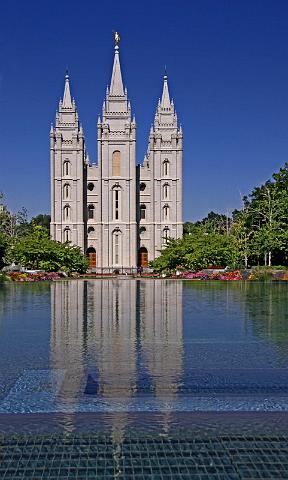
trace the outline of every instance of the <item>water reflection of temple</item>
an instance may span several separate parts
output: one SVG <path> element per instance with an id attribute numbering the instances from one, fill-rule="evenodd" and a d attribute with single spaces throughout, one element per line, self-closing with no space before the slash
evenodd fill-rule
<path id="1" fill-rule="evenodd" d="M 63 370 L 66 372 L 59 396 L 64 401 L 71 405 L 79 403 L 79 397 L 83 397 L 88 374 L 91 373 L 97 381 L 98 387 L 97 393 L 107 398 L 132 399 L 139 392 L 152 392 L 156 395 L 170 395 L 175 393 L 182 371 L 182 282 L 151 280 L 110 280 L 78 281 L 53 283 L 51 287 L 51 362 L 53 369 Z"/>

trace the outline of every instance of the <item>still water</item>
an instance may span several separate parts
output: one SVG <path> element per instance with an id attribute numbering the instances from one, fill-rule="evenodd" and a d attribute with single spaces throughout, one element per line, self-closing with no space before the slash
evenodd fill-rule
<path id="1" fill-rule="evenodd" d="M 0 414 L 28 413 L 123 412 L 127 413 L 220 411 L 288 411 L 288 287 L 285 283 L 201 282 L 162 280 L 124 280 L 111 279 L 103 280 L 54 282 L 49 284 L 7 284 L 0 286 Z"/>

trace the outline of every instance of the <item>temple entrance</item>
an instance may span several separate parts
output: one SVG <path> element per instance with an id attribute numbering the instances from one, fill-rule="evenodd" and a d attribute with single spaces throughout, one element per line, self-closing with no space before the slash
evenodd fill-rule
<path id="1" fill-rule="evenodd" d="M 86 252 L 86 255 L 88 259 L 89 263 L 89 268 L 91 269 L 96 268 L 96 251 L 93 247 L 89 247 Z"/>
<path id="2" fill-rule="evenodd" d="M 145 247 L 141 247 L 138 252 L 138 267 L 148 268 L 148 252 L 146 248 Z"/>

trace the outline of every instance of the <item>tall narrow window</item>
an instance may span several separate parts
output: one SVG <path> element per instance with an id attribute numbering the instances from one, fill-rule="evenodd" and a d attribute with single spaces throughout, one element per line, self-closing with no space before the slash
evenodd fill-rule
<path id="1" fill-rule="evenodd" d="M 169 186 L 168 184 L 164 184 L 163 189 L 163 197 L 164 199 L 168 199 L 169 197 Z"/>
<path id="2" fill-rule="evenodd" d="M 64 220 L 70 220 L 70 209 L 69 205 L 66 205 L 64 208 Z"/>
<path id="3" fill-rule="evenodd" d="M 112 155 L 112 176 L 120 176 L 121 174 L 121 156 L 120 151 L 116 150 L 118 151 L 114 151 Z"/>
<path id="4" fill-rule="evenodd" d="M 115 264 L 118 265 L 119 261 L 119 235 L 120 234 L 116 233 L 114 238 L 115 246 Z"/>
<path id="5" fill-rule="evenodd" d="M 168 243 L 169 233 L 169 228 L 167 227 L 165 227 L 163 231 L 164 244 L 167 244 Z"/>
<path id="6" fill-rule="evenodd" d="M 146 217 L 146 205 L 142 204 L 141 206 L 140 204 L 140 219 L 145 219 Z"/>
<path id="7" fill-rule="evenodd" d="M 69 228 L 65 228 L 64 233 L 64 242 L 70 242 L 71 240 L 71 230 Z"/>
<path id="8" fill-rule="evenodd" d="M 113 261 L 114 265 L 121 265 L 121 231 L 118 229 L 117 229 L 113 232 L 112 236 L 113 252 Z"/>
<path id="9" fill-rule="evenodd" d="M 68 176 L 70 173 L 70 162 L 66 160 L 65 162 L 64 160 L 63 167 L 63 174 L 64 176 Z"/>
<path id="10" fill-rule="evenodd" d="M 168 220 L 169 218 L 169 206 L 167 205 L 165 205 L 163 209 L 163 214 L 164 220 Z"/>
<path id="11" fill-rule="evenodd" d="M 113 190 L 113 219 L 115 220 L 119 220 L 120 218 L 120 199 L 121 191 L 119 187 L 115 187 Z"/>
<path id="12" fill-rule="evenodd" d="M 70 197 L 70 186 L 69 184 L 65 184 L 63 188 L 63 195 L 64 199 L 69 199 Z"/>
<path id="13" fill-rule="evenodd" d="M 168 159 L 165 159 L 163 163 L 163 174 L 164 176 L 168 176 L 169 174 L 169 163 Z"/>
<path id="14" fill-rule="evenodd" d="M 88 205 L 88 219 L 93 219 L 94 217 L 94 212 L 95 208 L 94 205 Z"/>

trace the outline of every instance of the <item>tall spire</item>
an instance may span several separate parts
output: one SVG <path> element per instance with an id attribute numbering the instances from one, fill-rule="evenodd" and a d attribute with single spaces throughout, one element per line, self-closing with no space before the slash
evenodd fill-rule
<path id="1" fill-rule="evenodd" d="M 119 56 L 119 47 L 118 45 L 120 38 L 117 32 L 115 32 L 115 50 L 114 61 L 111 80 L 110 91 L 110 95 L 115 96 L 124 96 L 124 91 L 121 72 Z M 116 36 L 117 33 L 117 38 Z"/>
<path id="2" fill-rule="evenodd" d="M 70 89 L 69 80 L 69 76 L 67 71 L 66 70 L 65 81 L 65 85 L 63 98 L 62 107 L 67 108 L 72 108 L 72 103 Z"/>
<path id="3" fill-rule="evenodd" d="M 170 108 L 171 106 L 170 98 L 169 94 L 168 83 L 168 79 L 167 74 L 165 69 L 164 81 L 161 103 L 161 107 L 164 108 Z"/>

